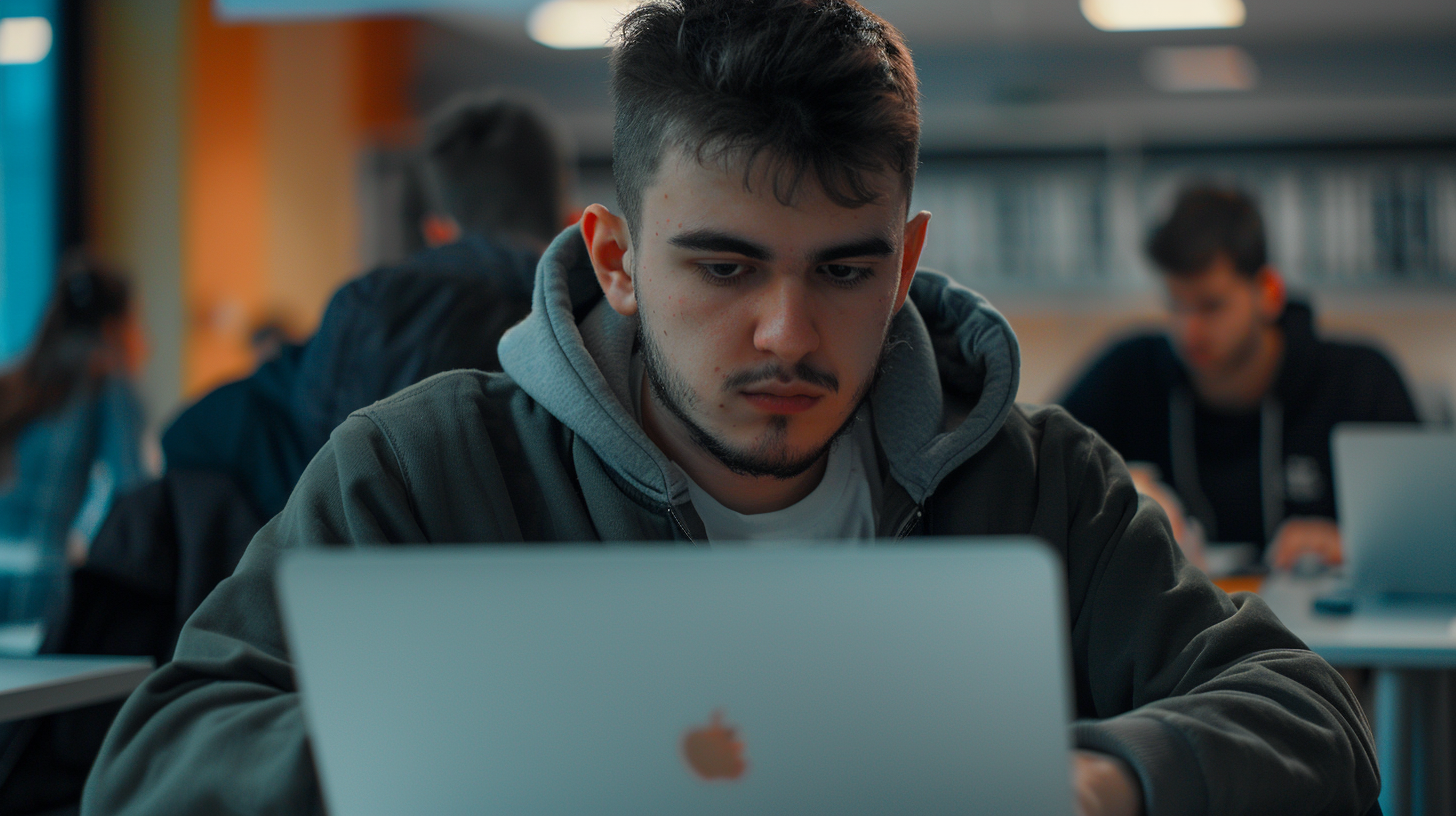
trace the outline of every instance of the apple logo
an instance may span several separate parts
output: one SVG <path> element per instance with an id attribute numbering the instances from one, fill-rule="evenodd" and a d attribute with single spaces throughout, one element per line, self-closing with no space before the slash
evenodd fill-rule
<path id="1" fill-rule="evenodd" d="M 737 780 L 745 773 L 747 765 L 743 753 L 743 743 L 736 738 L 736 729 L 723 723 L 721 710 L 714 710 L 708 726 L 688 731 L 682 741 L 682 750 L 684 758 L 694 773 L 704 780 Z"/>

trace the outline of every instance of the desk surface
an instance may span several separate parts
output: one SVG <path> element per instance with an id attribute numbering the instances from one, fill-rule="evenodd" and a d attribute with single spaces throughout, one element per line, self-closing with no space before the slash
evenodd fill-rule
<path id="1" fill-rule="evenodd" d="M 152 666 L 151 658 L 64 656 L 45 656 L 22 658 L 0 658 L 0 722 L 21 719 L 85 706 L 126 696 L 150 674 Z"/>
<path id="2" fill-rule="evenodd" d="M 1429 600 L 1392 602 L 1362 601 L 1351 614 L 1343 615 L 1320 614 L 1313 611 L 1313 599 L 1335 587 L 1336 578 L 1300 578 L 1275 574 L 1265 581 L 1259 593 L 1285 625 L 1314 651 L 1334 665 L 1356 665 L 1391 668 L 1456 668 L 1456 600 Z"/>

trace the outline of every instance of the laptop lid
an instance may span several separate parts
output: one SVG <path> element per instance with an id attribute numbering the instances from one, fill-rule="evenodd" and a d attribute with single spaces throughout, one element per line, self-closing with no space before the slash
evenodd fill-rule
<path id="1" fill-rule="evenodd" d="M 1068 668 L 1062 566 L 1046 545 L 1030 541 L 949 540 L 943 544 L 895 548 L 685 549 L 660 547 L 518 548 L 466 547 L 291 553 L 280 567 L 281 600 L 314 753 L 329 809 L 334 816 L 411 813 L 590 814 L 791 814 L 1071 813 Z"/>
<path id="2" fill-rule="evenodd" d="M 1344 551 L 1351 584 L 1358 593 L 1425 593 L 1456 594 L 1456 435 L 1452 431 L 1412 425 L 1380 424 L 1346 424 L 1335 427 L 1332 444 L 1335 474 L 1335 492 Z"/>

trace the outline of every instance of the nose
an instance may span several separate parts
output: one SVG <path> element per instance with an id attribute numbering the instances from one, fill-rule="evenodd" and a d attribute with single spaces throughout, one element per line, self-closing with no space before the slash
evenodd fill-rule
<path id="1" fill-rule="evenodd" d="M 757 350 L 772 354 L 789 363 L 797 362 L 819 348 L 820 337 L 816 324 L 811 297 L 803 281 L 785 277 L 777 281 L 763 294 L 754 335 L 754 345 Z"/>

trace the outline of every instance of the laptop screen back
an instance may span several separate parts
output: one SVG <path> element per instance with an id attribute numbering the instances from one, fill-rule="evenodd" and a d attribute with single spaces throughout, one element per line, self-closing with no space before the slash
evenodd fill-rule
<path id="1" fill-rule="evenodd" d="M 1456 594 L 1456 433 L 1411 425 L 1338 425 L 1333 436 L 1336 498 L 1340 519 L 1341 536 L 1352 584 L 1361 593 L 1419 593 Z"/>
<path id="2" fill-rule="evenodd" d="M 284 560 L 280 577 L 282 603 L 314 751 L 330 812 L 336 816 L 409 813 L 794 814 L 1071 813 L 1068 674 L 1062 566 L 1046 546 L 1028 541 L 968 540 L 920 547 L 773 549 L 439 547 L 360 552 L 301 551 Z"/>

